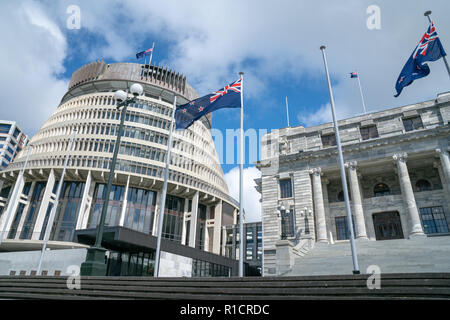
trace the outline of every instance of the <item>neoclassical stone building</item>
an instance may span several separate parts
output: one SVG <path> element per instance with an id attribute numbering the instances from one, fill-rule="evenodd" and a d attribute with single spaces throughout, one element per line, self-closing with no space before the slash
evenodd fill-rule
<path id="1" fill-rule="evenodd" d="M 450 162 L 449 158 L 450 138 L 450 93 L 438 94 L 437 99 L 406 106 L 353 117 L 338 122 L 342 143 L 355 234 L 355 238 L 375 241 L 448 234 L 450 222 Z M 276 274 L 277 243 L 281 240 L 290 240 L 293 246 L 305 239 L 314 242 L 334 242 L 349 239 L 349 234 L 342 188 L 335 137 L 332 122 L 312 127 L 290 127 L 272 131 L 263 138 L 261 160 L 256 163 L 263 176 L 255 181 L 262 196 L 262 211 L 264 242 L 264 257 L 265 275 Z"/>

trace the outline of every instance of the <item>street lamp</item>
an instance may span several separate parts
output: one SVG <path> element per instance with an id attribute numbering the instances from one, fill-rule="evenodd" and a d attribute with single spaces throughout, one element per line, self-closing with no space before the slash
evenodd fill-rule
<path id="1" fill-rule="evenodd" d="M 124 122 L 128 105 L 136 102 L 138 96 L 143 95 L 143 87 L 139 84 L 135 83 L 130 87 L 130 91 L 133 96 L 129 97 L 125 91 L 119 90 L 114 93 L 114 97 L 117 102 L 117 107 L 118 111 L 122 107 L 120 123 L 115 145 L 109 173 L 104 201 L 99 223 L 97 228 L 97 232 L 95 244 L 91 247 L 88 250 L 85 262 L 81 264 L 80 274 L 84 276 L 105 276 L 106 272 L 105 255 L 106 249 L 102 248 L 101 246 L 105 221 L 107 212 L 111 189 L 118 153 L 120 146 L 120 142 L 123 131 Z"/>

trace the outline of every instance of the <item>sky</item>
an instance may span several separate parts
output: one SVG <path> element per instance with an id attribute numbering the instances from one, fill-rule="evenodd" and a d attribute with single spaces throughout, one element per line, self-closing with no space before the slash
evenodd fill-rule
<path id="1" fill-rule="evenodd" d="M 443 46 L 450 53 L 450 21 L 448 17 L 450 6 L 448 0 L 421 1 L 417 0 L 376 0 L 318 1 L 284 0 L 280 1 L 230 0 L 226 2 L 199 0 L 182 1 L 168 0 L 162 1 L 140 0 L 117 1 L 107 0 L 41 0 L 1 0 L 0 5 L 0 37 L 3 43 L 0 53 L 0 86 L 1 104 L 0 119 L 15 120 L 28 135 L 33 136 L 53 112 L 67 89 L 71 74 L 82 65 L 103 58 L 107 63 L 122 62 L 139 62 L 135 56 L 136 52 L 150 48 L 155 41 L 153 62 L 182 72 L 201 97 L 238 79 L 240 71 L 244 72 L 244 129 L 269 130 L 288 126 L 284 98 L 288 96 L 290 125 L 307 127 L 331 121 L 329 99 L 320 45 L 325 45 L 338 120 L 363 113 L 359 89 L 356 80 L 349 77 L 350 72 L 355 71 L 359 73 L 366 105 L 369 112 L 397 107 L 432 99 L 439 93 L 450 91 L 450 81 L 442 60 L 429 63 L 431 73 L 404 89 L 400 97 L 394 98 L 396 80 L 403 66 L 426 30 L 429 23 L 423 13 L 430 10 Z M 260 177 L 253 158 L 245 162 L 244 206 L 248 222 L 260 220 L 259 195 L 255 189 L 253 179 Z M 239 129 L 239 112 L 236 108 L 214 111 L 212 127 L 225 135 L 226 130 Z M 231 195 L 238 199 L 238 162 L 222 164 Z M 79 8 L 79 28 L 75 28 L 72 6 Z M 374 5 L 379 9 L 379 14 L 371 9 Z"/>

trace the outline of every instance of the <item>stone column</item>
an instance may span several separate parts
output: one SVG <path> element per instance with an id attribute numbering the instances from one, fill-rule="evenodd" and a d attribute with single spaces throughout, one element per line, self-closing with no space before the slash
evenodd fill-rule
<path id="1" fill-rule="evenodd" d="M 396 154 L 392 157 L 396 162 L 402 195 L 406 208 L 409 218 L 411 229 L 409 236 L 424 235 L 415 199 L 406 163 L 407 153 L 402 153 L 400 154 Z"/>
<path id="2" fill-rule="evenodd" d="M 186 227 L 187 221 L 186 219 L 188 214 L 188 205 L 189 199 L 185 198 L 184 200 L 185 206 L 184 204 L 183 215 L 182 230 L 181 243 L 182 245 L 186 245 Z"/>
<path id="3" fill-rule="evenodd" d="M 192 200 L 191 213 L 191 219 L 189 237 L 189 246 L 195 248 L 196 243 L 197 223 L 198 204 L 199 196 L 199 192 L 197 191 L 194 196 Z"/>
<path id="4" fill-rule="evenodd" d="M 155 213 L 153 218 L 153 222 L 152 235 L 156 237 L 157 235 L 158 230 L 159 212 L 160 209 L 159 209 L 161 198 L 161 193 L 162 192 L 158 191 L 156 197 L 155 209 Z"/>
<path id="5" fill-rule="evenodd" d="M 214 218 L 214 235 L 213 240 L 214 238 L 213 247 L 213 253 L 218 255 L 220 254 L 221 242 L 221 234 L 222 224 L 221 226 L 222 218 L 222 201 L 221 199 L 215 207 Z"/>
<path id="6" fill-rule="evenodd" d="M 53 203 L 52 197 L 53 193 L 53 188 L 55 184 L 56 180 L 53 168 L 47 178 L 47 182 L 39 210 L 38 215 L 36 219 L 34 228 L 31 240 L 39 240 L 42 230 L 44 222 L 50 203 Z"/>
<path id="7" fill-rule="evenodd" d="M 123 228 L 125 221 L 125 216 L 127 208 L 128 194 L 129 189 L 130 175 L 128 175 L 127 180 L 126 186 L 124 194 L 120 216 L 119 222 L 119 226 L 122 226 Z"/>
<path id="8" fill-rule="evenodd" d="M 26 198 L 26 204 L 24 208 L 18 225 L 17 230 L 15 237 L 15 239 L 19 239 L 21 234 L 23 230 L 23 226 L 28 215 L 29 208 L 34 190 L 35 189 L 36 181 L 32 181 L 29 191 L 27 196 L 23 194 L 19 197 Z M 33 213 L 36 214 L 36 213 L 37 212 Z"/>
<path id="9" fill-rule="evenodd" d="M 450 190 L 450 162 L 448 150 L 436 149 L 436 151 L 439 155 L 441 162 L 442 171 L 444 180 L 443 178 L 442 180 L 443 184 L 445 184 L 447 188 L 445 189 Z"/>
<path id="10" fill-rule="evenodd" d="M 7 201 L 3 212 L 0 218 L 0 242 L 8 237 L 9 230 L 16 214 L 19 202 L 25 183 L 24 178 L 20 179 L 17 179 Z M 16 201 L 12 202 L 11 196 L 16 192 L 17 196 Z M 1 234 L 4 229 L 6 231 L 3 235 Z M 9 218 L 8 215 L 9 211 L 10 213 Z"/>
<path id="11" fill-rule="evenodd" d="M 353 211 L 355 219 L 356 234 L 355 237 L 357 239 L 368 239 L 366 230 L 365 221 L 361 196 L 360 188 L 357 171 L 357 161 L 352 161 L 345 164 L 348 169 L 348 172 L 350 185 L 351 195 L 351 201 L 353 205 Z"/>
<path id="12" fill-rule="evenodd" d="M 326 222 L 324 205 L 321 178 L 321 168 L 316 168 L 309 171 L 312 176 L 313 191 L 314 207 L 316 223 L 317 237 L 317 242 L 323 242 L 327 243 L 328 241 L 326 227 Z"/>
<path id="13" fill-rule="evenodd" d="M 93 194 L 95 186 L 95 181 L 92 180 L 92 176 L 91 171 L 88 171 L 83 192 L 82 200 L 81 202 L 77 220 L 76 229 L 83 229 L 87 228 L 88 220 L 91 206 L 93 198 Z"/>

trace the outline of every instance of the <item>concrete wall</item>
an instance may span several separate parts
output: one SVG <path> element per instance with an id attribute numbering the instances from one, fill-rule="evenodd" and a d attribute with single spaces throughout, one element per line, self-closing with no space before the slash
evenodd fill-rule
<path id="1" fill-rule="evenodd" d="M 55 275 L 55 271 L 60 271 L 60 276 L 65 276 L 72 275 L 72 271 L 68 270 L 69 266 L 75 265 L 79 267 L 85 260 L 87 252 L 87 249 L 62 249 L 60 250 L 50 250 L 46 251 L 42 265 L 41 271 L 47 270 L 49 275 Z M 10 271 L 15 271 L 17 276 L 22 271 L 26 271 L 25 275 L 30 275 L 31 271 L 37 270 L 39 262 L 41 251 L 26 251 L 24 252 L 10 252 L 0 253 L 0 275 L 10 275 Z"/>
<path id="2" fill-rule="evenodd" d="M 162 277 L 192 277 L 192 258 L 182 256 L 162 251 L 160 259 L 160 270 L 159 275 Z"/>

